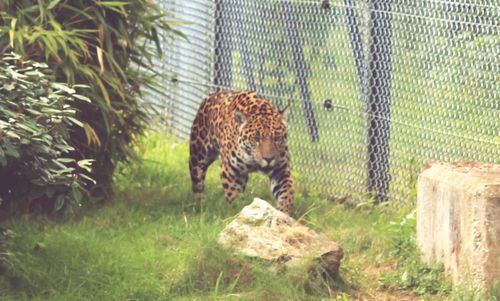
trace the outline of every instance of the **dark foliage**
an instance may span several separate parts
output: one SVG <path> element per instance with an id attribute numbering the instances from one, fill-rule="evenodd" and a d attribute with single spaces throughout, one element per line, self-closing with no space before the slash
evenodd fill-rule
<path id="1" fill-rule="evenodd" d="M 97 1 L 89 0 L 7 0 L 0 3 L 0 53 L 14 49 L 25 58 L 43 61 L 53 70 L 57 81 L 73 84 L 83 84 L 91 87 L 84 93 L 92 102 L 78 104 L 77 118 L 82 121 L 83 127 L 73 127 L 70 143 L 75 149 L 70 156 L 77 160 L 85 158 L 95 159 L 93 176 L 98 184 L 91 189 L 94 194 L 102 197 L 109 189 L 113 172 L 117 162 L 127 159 L 131 156 L 131 144 L 135 136 L 145 128 L 148 120 L 146 105 L 139 101 L 144 88 L 155 89 L 152 57 L 161 53 L 160 43 L 161 33 L 174 32 L 171 26 L 174 22 L 165 20 L 165 14 L 150 0 Z"/>
<path id="2" fill-rule="evenodd" d="M 19 57 L 11 54 L 3 57 L 0 63 L 0 201 L 3 208 L 22 209 L 29 212 L 34 207 L 58 210 L 64 208 L 68 209 L 80 204 L 85 184 L 94 181 L 85 174 L 90 172 L 90 160 L 75 160 L 66 156 L 75 149 L 68 144 L 70 128 L 84 125 L 76 118 L 76 104 L 90 101 L 87 97 L 77 94 L 75 90 L 64 84 L 53 82 L 47 74 L 47 65 L 29 61 L 21 61 Z"/>

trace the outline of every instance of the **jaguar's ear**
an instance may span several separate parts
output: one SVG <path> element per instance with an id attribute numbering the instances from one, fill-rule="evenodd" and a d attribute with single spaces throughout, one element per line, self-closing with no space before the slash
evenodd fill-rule
<path id="1" fill-rule="evenodd" d="M 238 125 L 240 125 L 244 123 L 246 118 L 245 117 L 245 116 L 241 110 L 236 110 L 234 116 L 235 120 Z"/>
<path id="2" fill-rule="evenodd" d="M 279 111 L 281 115 L 283 120 L 286 121 L 287 121 L 290 109 L 289 111 L 289 105 L 287 105 L 283 110 Z"/>

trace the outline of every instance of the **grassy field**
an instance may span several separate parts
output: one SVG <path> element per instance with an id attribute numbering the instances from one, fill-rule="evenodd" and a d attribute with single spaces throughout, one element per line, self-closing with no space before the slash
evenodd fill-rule
<path id="1" fill-rule="evenodd" d="M 187 145 L 161 134 L 151 133 L 142 139 L 138 147 L 139 161 L 122 167 L 116 178 L 116 197 L 104 206 L 88 206 L 75 216 L 60 218 L 41 216 L 20 216 L 3 222 L 1 226 L 9 229 L 8 254 L 0 274 L 0 300 L 357 300 L 443 300 L 483 300 L 473 292 L 457 294 L 451 292 L 440 268 L 431 268 L 420 263 L 414 244 L 414 219 L 411 208 L 373 207 L 367 202 L 353 209 L 324 200 L 313 193 L 304 194 L 298 191 L 295 216 L 301 216 L 304 223 L 341 244 L 345 252 L 340 278 L 335 280 L 313 281 L 291 272 L 271 273 L 259 262 L 232 254 L 218 247 L 216 240 L 218 234 L 234 215 L 255 196 L 271 200 L 266 179 L 256 175 L 251 178 L 248 190 L 231 209 L 223 200 L 218 175 L 218 167 L 212 167 L 209 172 L 207 201 L 200 206 L 192 201 L 187 163 Z"/>

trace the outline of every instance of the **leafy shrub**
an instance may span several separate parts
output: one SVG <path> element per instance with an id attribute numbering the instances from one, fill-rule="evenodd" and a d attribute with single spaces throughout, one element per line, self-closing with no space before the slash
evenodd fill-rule
<path id="1" fill-rule="evenodd" d="M 394 290 L 411 290 L 418 295 L 437 294 L 445 294 L 450 292 L 450 284 L 445 280 L 444 269 L 443 265 L 430 266 L 422 262 L 420 258 L 420 253 L 416 241 L 416 210 L 414 210 L 408 214 L 399 222 L 392 222 L 384 229 L 392 241 L 393 248 L 390 250 L 390 254 L 397 260 L 397 269 L 381 276 L 379 282 L 382 287 Z"/>
<path id="2" fill-rule="evenodd" d="M 5 49 L 13 49 L 27 58 L 46 62 L 53 71 L 58 81 L 73 84 L 83 84 L 91 87 L 83 94 L 92 99 L 92 103 L 78 103 L 77 118 L 82 121 L 83 127 L 74 127 L 70 137 L 70 143 L 75 149 L 71 156 L 77 159 L 90 158 L 95 160 L 93 177 L 98 185 L 91 190 L 94 192 L 108 192 L 116 162 L 129 158 L 132 154 L 130 146 L 135 136 L 144 129 L 149 119 L 145 105 L 139 101 L 143 88 L 156 89 L 154 82 L 153 57 L 161 53 L 159 41 L 162 33 L 174 31 L 171 26 L 172 22 L 166 21 L 164 12 L 158 8 L 152 0 L 97 1 L 91 0 L 0 0 L 0 53 Z"/>
<path id="3" fill-rule="evenodd" d="M 75 117 L 76 113 L 75 104 L 82 101 L 89 102 L 88 98 L 75 93 L 76 91 L 64 84 L 56 83 L 49 79 L 47 65 L 29 61 L 21 61 L 19 56 L 11 54 L 4 57 L 0 62 L 0 202 L 3 201 L 3 208 L 16 209 L 20 207 L 30 211 L 33 206 L 43 206 L 57 210 L 79 204 L 86 182 L 92 180 L 83 172 L 90 172 L 90 160 L 77 161 L 66 157 L 70 151 L 75 150 L 68 143 L 71 127 L 83 125 Z"/>

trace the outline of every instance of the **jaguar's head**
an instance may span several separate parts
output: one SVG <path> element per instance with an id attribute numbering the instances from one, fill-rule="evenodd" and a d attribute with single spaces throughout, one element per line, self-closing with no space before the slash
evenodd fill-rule
<path id="1" fill-rule="evenodd" d="M 287 152 L 287 125 L 286 121 L 289 109 L 287 108 L 282 111 L 273 110 L 264 114 L 260 113 L 246 115 L 240 111 L 235 111 L 235 117 L 236 123 L 239 127 L 238 144 L 241 150 L 244 154 L 245 161 L 258 164 L 261 168 L 273 167 L 286 158 Z"/>

